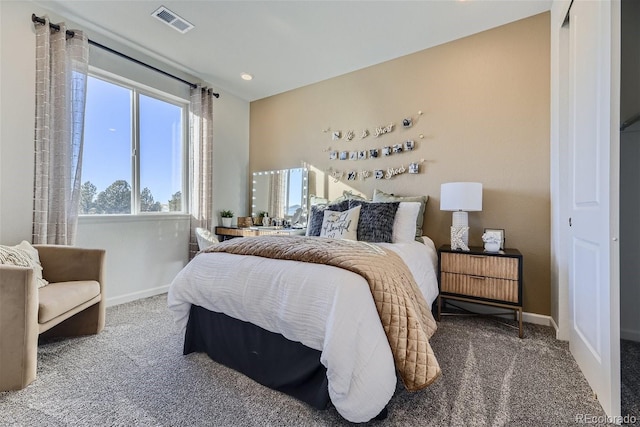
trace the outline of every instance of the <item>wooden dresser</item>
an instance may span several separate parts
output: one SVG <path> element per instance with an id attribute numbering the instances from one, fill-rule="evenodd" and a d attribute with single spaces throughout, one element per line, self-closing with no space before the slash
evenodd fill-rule
<path id="1" fill-rule="evenodd" d="M 295 229 L 291 228 L 287 229 L 283 228 L 263 227 L 225 227 L 219 226 L 215 228 L 215 233 L 223 240 L 235 237 L 245 237 L 265 235 L 304 235 L 307 229 Z"/>
<path id="2" fill-rule="evenodd" d="M 488 253 L 481 247 L 471 247 L 469 251 L 451 250 L 450 246 L 446 245 L 439 248 L 438 252 L 439 264 L 439 283 L 440 291 L 438 299 L 438 319 L 440 319 L 443 302 L 448 299 L 474 303 L 509 309 L 513 310 L 519 322 L 519 336 L 522 337 L 522 293 L 523 283 L 522 276 L 523 258 L 521 253 L 516 249 L 506 249 L 496 253 Z"/>

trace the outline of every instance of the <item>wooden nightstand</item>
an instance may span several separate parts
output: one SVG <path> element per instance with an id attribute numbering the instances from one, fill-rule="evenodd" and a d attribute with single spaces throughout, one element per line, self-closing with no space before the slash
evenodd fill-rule
<path id="1" fill-rule="evenodd" d="M 522 254 L 516 249 L 505 249 L 497 253 L 488 253 L 481 247 L 471 247 L 469 251 L 452 250 L 448 244 L 438 248 L 439 280 L 440 293 L 438 297 L 437 310 L 438 321 L 440 319 L 443 300 L 455 300 L 486 305 L 514 310 L 514 314 L 517 318 L 519 323 L 519 338 L 523 337 L 522 316 L 522 290 L 523 282 L 522 278 L 523 260 Z"/>

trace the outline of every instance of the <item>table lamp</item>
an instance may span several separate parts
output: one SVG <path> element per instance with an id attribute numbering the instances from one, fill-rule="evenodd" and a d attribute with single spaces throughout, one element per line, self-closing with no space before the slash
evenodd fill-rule
<path id="1" fill-rule="evenodd" d="M 456 249 L 469 250 L 468 243 L 468 211 L 482 211 L 482 184 L 473 182 L 455 182 L 441 184 L 441 188 L 440 209 L 444 211 L 452 211 L 451 244 L 452 249 Z"/>

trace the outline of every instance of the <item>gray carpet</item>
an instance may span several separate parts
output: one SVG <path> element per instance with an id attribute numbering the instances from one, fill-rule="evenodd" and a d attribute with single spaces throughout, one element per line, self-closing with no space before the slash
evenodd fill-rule
<path id="1" fill-rule="evenodd" d="M 0 393 L 0 424 L 28 426 L 237 426 L 293 425 L 300 426 L 348 425 L 333 408 L 320 411 L 258 384 L 244 376 L 214 362 L 202 354 L 182 355 L 182 340 L 166 307 L 166 295 L 162 295 L 107 309 L 107 326 L 100 335 L 55 341 L 40 345 L 38 359 L 38 379 L 23 391 Z M 444 374 L 432 385 L 421 392 L 408 393 L 399 385 L 389 405 L 389 416 L 385 421 L 367 423 L 373 426 L 467 426 L 472 425 L 513 426 L 574 425 L 579 414 L 604 415 L 570 353 L 566 343 L 556 341 L 550 328 L 526 324 L 524 339 L 518 339 L 516 330 L 490 319 L 473 317 L 445 317 L 431 341 Z"/>
<path id="2" fill-rule="evenodd" d="M 640 424 L 640 342 L 636 342 L 627 340 L 621 340 L 621 413 L 635 416 L 639 420 L 638 424 Z"/>

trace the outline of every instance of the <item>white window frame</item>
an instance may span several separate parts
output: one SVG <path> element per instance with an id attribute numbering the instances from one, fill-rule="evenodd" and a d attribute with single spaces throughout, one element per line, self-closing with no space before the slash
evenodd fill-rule
<path id="1" fill-rule="evenodd" d="M 89 76 L 100 79 L 112 84 L 117 85 L 132 91 L 132 105 L 131 118 L 132 122 L 131 173 L 131 190 L 132 194 L 131 207 L 131 212 L 127 214 L 79 214 L 84 218 L 106 217 L 111 218 L 121 216 L 149 216 L 160 215 L 183 216 L 189 214 L 189 155 L 190 151 L 189 124 L 189 113 L 190 101 L 98 68 L 89 66 Z M 140 161 L 139 98 L 141 94 L 178 106 L 182 108 L 182 130 L 183 136 L 182 153 L 183 157 L 181 210 L 170 212 L 140 212 L 141 199 L 140 174 Z"/>

